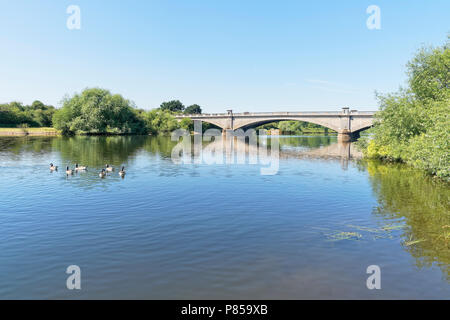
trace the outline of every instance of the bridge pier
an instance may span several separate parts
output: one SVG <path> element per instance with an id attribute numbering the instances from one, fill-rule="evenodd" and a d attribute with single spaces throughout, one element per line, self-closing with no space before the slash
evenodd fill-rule
<path id="1" fill-rule="evenodd" d="M 202 125 L 202 121 L 200 120 L 193 120 L 194 126 L 194 136 L 197 135 L 202 135 L 203 131 Z"/>
<path id="2" fill-rule="evenodd" d="M 222 135 L 223 137 L 228 136 L 233 136 L 233 129 L 223 129 L 222 127 Z"/>
<path id="3" fill-rule="evenodd" d="M 338 133 L 338 141 L 343 142 L 347 142 L 354 141 L 358 139 L 360 135 L 359 136 L 359 132 L 355 132 L 346 131 Z"/>

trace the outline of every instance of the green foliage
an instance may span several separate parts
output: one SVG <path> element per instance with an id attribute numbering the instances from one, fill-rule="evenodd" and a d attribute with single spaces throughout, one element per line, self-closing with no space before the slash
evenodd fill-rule
<path id="1" fill-rule="evenodd" d="M 182 112 L 185 108 L 185 106 L 178 100 L 174 100 L 167 102 L 163 102 L 160 107 L 160 109 L 164 111 L 177 112 Z"/>
<path id="2" fill-rule="evenodd" d="M 37 100 L 33 102 L 31 106 L 25 106 L 18 102 L 12 102 L 8 104 L 0 104 L 0 127 L 18 127 L 22 128 L 35 127 L 53 127 L 61 131 L 62 135 L 84 134 L 167 134 L 178 128 L 182 128 L 193 131 L 193 121 L 189 118 L 182 119 L 179 123 L 172 114 L 182 112 L 199 115 L 202 111 L 200 106 L 196 104 L 189 106 L 186 110 L 183 104 L 177 100 L 162 103 L 160 108 L 148 111 L 138 109 L 128 100 L 117 94 L 111 94 L 108 90 L 97 88 L 89 88 L 78 94 L 63 99 L 63 105 L 60 109 L 56 109 L 52 106 L 48 106 Z M 204 122 L 203 129 L 205 130 L 213 126 Z"/>
<path id="3" fill-rule="evenodd" d="M 31 106 L 25 106 L 21 103 L 17 102 L 12 102 L 8 104 L 0 104 L 0 126 L 5 127 L 17 127 L 26 125 L 29 127 L 48 127 L 52 125 L 52 118 L 55 111 L 55 107 L 45 105 L 41 102 L 36 100 L 32 104 Z"/>
<path id="4" fill-rule="evenodd" d="M 53 122 L 54 126 L 65 134 L 85 133 L 90 134 L 141 134 L 148 133 L 156 135 L 169 133 L 178 128 L 184 128 L 191 131 L 193 130 L 193 123 L 191 119 L 186 118 L 179 122 L 175 119 L 173 114 L 184 110 L 184 105 L 178 100 L 162 103 L 160 108 L 147 111 L 135 108 L 130 101 L 125 99 L 119 95 L 113 95 L 107 90 L 95 88 L 85 90 L 80 94 L 76 94 L 72 97 L 66 98 L 63 103 L 63 107 L 56 112 L 53 117 Z M 201 107 L 197 105 L 193 105 L 189 107 L 192 112 L 201 112 Z"/>
<path id="5" fill-rule="evenodd" d="M 287 134 L 301 134 L 305 132 L 334 132 L 329 129 L 316 124 L 307 122 L 299 121 L 281 121 L 279 122 L 275 122 L 263 125 L 257 128 L 264 129 L 279 129 L 282 133 Z"/>
<path id="6" fill-rule="evenodd" d="M 136 110 L 130 101 L 117 94 L 113 95 L 108 90 L 97 88 L 86 89 L 80 94 L 76 94 L 72 97 L 66 98 L 63 103 L 63 107 L 56 112 L 53 118 L 53 123 L 55 128 L 60 130 L 64 133 L 78 133 L 101 134 L 109 133 L 118 134 L 142 134 L 146 132 L 146 127 L 142 118 L 140 117 L 141 111 Z"/>
<path id="7" fill-rule="evenodd" d="M 376 116 L 376 120 L 371 139 L 360 144 L 365 147 L 364 152 L 368 157 L 379 158 L 390 161 L 402 161 L 445 179 L 450 179 L 450 121 L 449 117 L 450 111 L 450 85 L 449 81 L 450 67 L 450 49 L 449 40 L 445 46 L 433 49 L 421 49 L 408 65 L 409 87 L 394 94 L 379 95 L 380 109 Z"/>
<path id="8" fill-rule="evenodd" d="M 407 64 L 409 80 L 409 84 L 412 91 L 419 100 L 442 100 L 448 97 L 448 90 L 450 90 L 450 35 L 449 35 L 446 44 L 441 47 L 435 48 L 423 48 L 417 52 L 416 56 Z"/>
<path id="9" fill-rule="evenodd" d="M 179 128 L 179 124 L 177 120 L 173 116 L 171 112 L 160 109 L 155 109 L 145 113 L 144 118 L 147 129 L 149 133 L 154 134 L 163 134 L 168 133 L 178 128 Z"/>
<path id="10" fill-rule="evenodd" d="M 194 126 L 193 121 L 189 118 L 184 118 L 180 121 L 179 126 L 180 128 L 185 129 L 189 131 L 193 131 L 194 130 Z"/>
<path id="11" fill-rule="evenodd" d="M 406 149 L 408 153 L 404 156 L 411 165 L 426 170 L 432 174 L 449 179 L 450 175 L 450 102 L 450 98 L 444 101 L 435 102 L 429 111 L 432 115 L 433 122 L 428 130 L 418 135 L 411 139 Z"/>
<path id="12" fill-rule="evenodd" d="M 184 110 L 185 115 L 186 114 L 201 114 L 202 112 L 202 110 L 200 106 L 196 104 L 194 104 L 189 106 Z"/>

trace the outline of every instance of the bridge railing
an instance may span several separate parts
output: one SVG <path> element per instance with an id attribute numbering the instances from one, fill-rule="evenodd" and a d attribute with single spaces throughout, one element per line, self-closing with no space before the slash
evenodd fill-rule
<path id="1" fill-rule="evenodd" d="M 251 112 L 235 113 L 232 115 L 292 115 L 311 114 L 340 114 L 340 112 L 332 111 L 316 111 L 296 112 L 282 111 L 280 112 Z"/>
<path id="2" fill-rule="evenodd" d="M 332 115 L 336 116 L 343 115 L 343 112 L 329 111 L 310 111 L 306 112 L 253 112 L 233 113 L 233 117 L 239 116 L 237 117 L 244 116 L 242 117 L 249 116 L 305 116 L 312 115 L 310 116 L 328 115 Z M 176 117 L 183 117 L 181 118 L 190 117 L 197 117 L 195 118 L 203 117 L 207 118 L 208 117 L 229 117 L 230 115 L 226 113 L 210 113 L 208 114 L 176 115 Z M 361 111 L 353 110 L 348 114 L 353 115 L 368 115 L 370 116 L 376 113 L 373 111 Z"/>

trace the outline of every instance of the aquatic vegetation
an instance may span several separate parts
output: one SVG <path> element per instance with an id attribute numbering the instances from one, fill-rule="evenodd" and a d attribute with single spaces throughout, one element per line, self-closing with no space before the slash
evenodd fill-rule
<path id="1" fill-rule="evenodd" d="M 383 231 L 380 229 L 366 227 L 362 226 L 348 225 L 347 226 L 349 227 L 357 229 L 357 230 L 370 232 L 379 233 Z"/>
<path id="2" fill-rule="evenodd" d="M 415 240 L 405 241 L 404 240 L 403 245 L 407 246 L 411 246 L 421 242 L 426 241 L 425 239 L 418 239 L 420 240 Z"/>
<path id="3" fill-rule="evenodd" d="M 354 232 L 339 232 L 337 233 L 328 235 L 329 240 L 331 241 L 350 240 L 358 240 L 362 238 L 362 236 L 360 233 Z"/>
<path id="4" fill-rule="evenodd" d="M 379 239 L 393 239 L 394 237 L 390 231 L 399 230 L 405 228 L 405 224 L 388 224 L 378 228 L 348 224 L 346 227 L 352 229 L 348 231 L 335 231 L 325 228 L 315 228 L 324 232 L 326 238 L 331 241 L 352 240 L 370 239 L 374 240 Z"/>
<path id="5" fill-rule="evenodd" d="M 402 229 L 406 226 L 404 225 L 387 225 L 381 228 L 386 231 L 395 230 Z"/>

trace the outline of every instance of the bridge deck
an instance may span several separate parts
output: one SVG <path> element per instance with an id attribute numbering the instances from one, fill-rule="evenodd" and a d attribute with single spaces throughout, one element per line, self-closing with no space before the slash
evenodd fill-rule
<path id="1" fill-rule="evenodd" d="M 255 112 L 233 113 L 232 116 L 235 117 L 265 117 L 294 116 L 298 116 L 302 117 L 305 116 L 337 116 L 348 115 L 341 112 L 332 111 L 328 112 L 328 111 L 322 112 L 324 111 L 313 112 L 308 111 L 306 112 Z M 182 114 L 174 116 L 182 118 L 187 117 L 203 118 L 218 117 L 230 117 L 230 114 L 224 113 L 211 113 L 207 114 L 196 114 L 186 115 Z M 375 115 L 375 111 L 353 111 L 348 114 L 350 115 L 371 116 Z"/>

